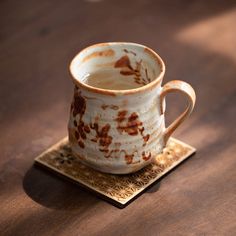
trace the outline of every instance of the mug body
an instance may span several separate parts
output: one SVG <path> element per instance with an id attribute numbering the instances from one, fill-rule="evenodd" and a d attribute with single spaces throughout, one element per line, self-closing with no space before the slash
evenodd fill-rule
<path id="1" fill-rule="evenodd" d="M 161 84 L 165 71 L 165 67 L 163 62 L 159 56 L 152 50 L 142 45 L 131 43 L 105 43 L 93 45 L 80 52 L 72 61 L 70 66 L 70 70 L 75 86 L 68 127 L 69 135 L 69 141 L 73 152 L 84 164 L 103 172 L 118 174 L 125 174 L 137 171 L 148 164 L 162 151 L 164 144 L 163 137 L 163 133 L 165 129 L 164 116 L 161 114 L 159 97 L 161 89 Z M 100 71 L 112 71 L 112 80 L 107 80 L 106 89 L 94 86 L 86 82 L 86 76 Z M 127 83 L 127 89 L 120 89 L 119 84 L 115 85 L 119 79 Z"/>

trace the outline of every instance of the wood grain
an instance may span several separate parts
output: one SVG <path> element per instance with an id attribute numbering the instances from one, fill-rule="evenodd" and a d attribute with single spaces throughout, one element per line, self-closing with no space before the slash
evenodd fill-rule
<path id="1" fill-rule="evenodd" d="M 236 69 L 236 37 L 235 26 L 236 6 L 235 1 L 189 1 L 185 0 L 173 1 L 136 0 L 124 1 L 107 0 L 95 1 L 88 0 L 54 1 L 23 1 L 5 0 L 0 2 L 0 128 L 1 132 L 0 185 L 0 235 L 153 235 L 236 235 L 236 176 L 235 143 L 236 85 L 235 81 Z M 184 80 L 193 86 L 197 94 L 196 108 L 192 115 L 176 132 L 176 137 L 196 147 L 199 152 L 163 179 L 125 209 L 120 210 L 86 192 L 81 188 L 32 166 L 34 157 L 66 135 L 66 130 L 73 87 L 68 74 L 68 63 L 78 51 L 91 44 L 106 41 L 129 41 L 144 44 L 156 50 L 163 58 L 166 64 L 167 72 L 164 82 L 175 79 Z M 183 110 L 181 98 L 176 95 L 167 97 L 167 121 L 172 121 Z"/>

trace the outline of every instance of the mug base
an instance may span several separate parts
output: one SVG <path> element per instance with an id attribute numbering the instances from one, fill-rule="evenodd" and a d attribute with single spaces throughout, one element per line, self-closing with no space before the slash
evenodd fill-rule
<path id="1" fill-rule="evenodd" d="M 72 154 L 78 157 L 80 162 L 85 165 L 98 171 L 105 173 L 112 174 L 116 174 L 120 175 L 129 174 L 136 172 L 140 170 L 151 163 L 152 161 L 152 159 L 141 164 L 140 163 L 136 164 L 132 164 L 125 166 L 116 166 L 114 167 L 111 163 L 110 165 L 108 164 L 107 163 L 102 166 L 101 165 L 97 166 L 96 164 L 84 160 L 77 155 L 77 154 L 74 153 Z"/>

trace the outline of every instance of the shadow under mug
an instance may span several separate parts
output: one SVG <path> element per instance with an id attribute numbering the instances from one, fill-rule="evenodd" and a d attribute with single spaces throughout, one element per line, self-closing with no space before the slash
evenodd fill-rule
<path id="1" fill-rule="evenodd" d="M 73 153 L 85 164 L 100 171 L 115 174 L 125 174 L 134 172 L 142 168 L 152 162 L 155 158 L 163 149 L 172 133 L 188 116 L 192 111 L 195 104 L 196 95 L 193 89 L 188 83 L 177 80 L 169 82 L 162 87 L 161 85 L 165 71 L 165 66 L 163 61 L 159 55 L 149 48 L 140 44 L 113 42 L 111 43 L 101 43 L 86 48 L 76 55 L 70 65 L 70 71 L 75 87 L 73 100 L 71 106 L 70 117 L 68 126 L 69 140 Z M 165 128 L 165 121 L 164 117 L 165 109 L 165 96 L 169 93 L 178 91 L 187 96 L 188 102 L 188 107 L 169 127 Z M 86 76 L 94 73 L 96 78 L 96 74 L 103 71 L 109 71 L 113 75 L 110 81 L 110 89 L 108 83 L 108 89 L 93 86 L 85 81 Z M 132 88 L 126 89 L 116 89 L 115 83 L 121 80 Z M 103 83 L 103 78 L 98 79 Z"/>

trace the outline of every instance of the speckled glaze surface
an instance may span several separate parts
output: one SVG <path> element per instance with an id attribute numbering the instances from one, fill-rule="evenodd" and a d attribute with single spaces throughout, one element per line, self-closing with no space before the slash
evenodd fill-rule
<path id="1" fill-rule="evenodd" d="M 68 127 L 69 135 L 69 140 L 73 153 L 85 164 L 103 172 L 118 174 L 124 174 L 134 172 L 149 164 L 162 150 L 171 134 L 179 125 L 191 112 L 194 106 L 195 100 L 195 94 L 191 86 L 182 81 L 172 81 L 161 87 L 162 80 L 165 72 L 165 66 L 161 58 L 152 50 L 142 45 L 131 43 L 104 43 L 91 46 L 80 52 L 72 61 L 70 66 L 70 70 L 75 86 Z M 96 88 L 84 83 L 83 78 L 90 73 L 99 70 L 108 70 L 114 70 L 118 80 L 122 76 L 130 83 L 134 83 L 134 89 L 122 90 L 114 90 Z M 179 91 L 187 95 L 189 105 L 185 112 L 178 118 L 166 129 L 164 118 L 164 98 L 166 94 L 174 91 Z"/>

